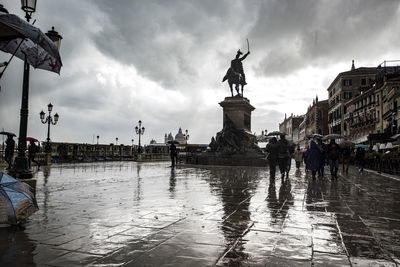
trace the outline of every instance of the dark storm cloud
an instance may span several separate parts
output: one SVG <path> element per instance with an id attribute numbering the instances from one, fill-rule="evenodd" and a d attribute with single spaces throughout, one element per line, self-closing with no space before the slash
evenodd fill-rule
<path id="1" fill-rule="evenodd" d="M 139 1 L 122 0 L 124 1 L 96 1 L 96 5 L 108 14 L 108 23 L 103 26 L 103 30 L 94 36 L 94 40 L 97 46 L 102 52 L 115 58 L 126 64 L 133 64 L 141 74 L 169 87 L 175 85 L 184 77 L 198 78 L 200 74 L 196 63 L 201 62 L 201 58 L 211 53 L 216 53 L 214 64 L 218 64 L 218 53 L 232 53 L 234 50 L 216 46 L 218 39 L 224 38 L 227 43 L 235 40 L 226 36 L 240 34 L 247 24 L 239 18 L 244 14 L 242 10 L 246 10 L 243 2 L 233 1 Z M 225 43 L 226 48 L 231 46 Z"/>
<path id="2" fill-rule="evenodd" d="M 265 52 L 256 71 L 261 75 L 281 76 L 304 67 L 315 65 L 324 65 L 345 59 L 349 60 L 355 57 L 370 57 L 372 52 L 387 50 L 387 46 L 379 45 L 379 39 L 383 38 L 398 42 L 398 35 L 384 31 L 391 26 L 398 13 L 399 2 L 391 0 L 383 1 L 370 0 L 336 1 L 283 1 L 264 1 L 260 6 L 258 19 L 250 34 L 255 43 L 263 46 L 257 48 Z M 375 55 L 371 57 L 376 61 Z"/>

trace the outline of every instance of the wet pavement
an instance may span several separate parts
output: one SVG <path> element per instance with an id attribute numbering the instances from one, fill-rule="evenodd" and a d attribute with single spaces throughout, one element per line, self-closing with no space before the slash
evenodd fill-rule
<path id="1" fill-rule="evenodd" d="M 37 172 L 37 197 L 40 210 L 28 219 L 24 229 L 0 228 L 0 266 L 267 266 L 400 266 L 400 181 L 371 172 L 360 174 L 352 167 L 346 175 L 340 173 L 338 181 L 331 182 L 328 171 L 323 179 L 312 180 L 302 167 L 300 171 L 292 170 L 288 180 L 282 182 L 279 177 L 274 181 L 270 181 L 268 168 L 222 167 L 179 167 L 172 171 L 167 163 L 106 162 L 69 165 L 55 165 Z"/>

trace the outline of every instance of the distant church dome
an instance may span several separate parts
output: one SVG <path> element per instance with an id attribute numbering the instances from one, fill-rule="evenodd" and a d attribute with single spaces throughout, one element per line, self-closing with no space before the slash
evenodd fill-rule
<path id="1" fill-rule="evenodd" d="M 181 128 L 180 127 L 178 132 L 175 136 L 175 140 L 181 144 L 185 144 L 186 142 L 186 140 Z"/>

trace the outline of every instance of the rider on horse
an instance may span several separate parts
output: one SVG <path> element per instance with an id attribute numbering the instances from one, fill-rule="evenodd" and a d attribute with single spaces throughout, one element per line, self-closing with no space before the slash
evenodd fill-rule
<path id="1" fill-rule="evenodd" d="M 239 85 L 241 85 L 242 87 L 242 97 L 243 95 L 243 87 L 247 84 L 246 81 L 242 62 L 250 53 L 249 51 L 242 57 L 239 56 L 243 54 L 239 49 L 237 52 L 236 57 L 231 62 L 231 66 L 228 70 L 222 81 L 223 82 L 228 79 L 228 81 L 231 91 L 233 97 L 232 84 L 236 84 L 235 88 L 239 95 Z"/>

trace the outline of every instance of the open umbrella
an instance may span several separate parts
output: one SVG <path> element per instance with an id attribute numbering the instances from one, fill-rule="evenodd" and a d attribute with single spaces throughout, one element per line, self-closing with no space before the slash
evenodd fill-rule
<path id="1" fill-rule="evenodd" d="M 14 133 L 3 131 L 0 132 L 1 135 L 5 135 L 10 136 L 8 135 L 15 136 L 16 136 Z"/>
<path id="2" fill-rule="evenodd" d="M 24 221 L 28 217 L 38 210 L 38 208 L 36 200 L 28 185 L 20 182 L 8 175 L 4 173 L 0 172 L 0 224 L 17 224 Z"/>
<path id="3" fill-rule="evenodd" d="M 273 131 L 269 133 L 268 132 L 267 136 L 274 136 L 287 135 L 285 133 L 278 131 Z"/>
<path id="4" fill-rule="evenodd" d="M 320 134 L 310 134 L 306 137 L 310 139 L 311 139 L 315 137 L 319 138 L 323 138 L 324 136 Z"/>
<path id="5" fill-rule="evenodd" d="M 353 147 L 357 148 L 361 148 L 365 149 L 369 148 L 369 146 L 364 144 L 357 144 Z"/>
<path id="6" fill-rule="evenodd" d="M 30 142 L 31 141 L 38 142 L 38 140 L 32 137 L 28 137 L 27 136 L 26 141 Z"/>
<path id="7" fill-rule="evenodd" d="M 337 134 L 327 134 L 329 135 L 325 135 L 323 138 L 323 140 L 334 139 L 338 139 L 345 138 L 341 135 Z"/>
<path id="8" fill-rule="evenodd" d="M 0 50 L 11 54 L 23 60 L 26 58 L 27 62 L 35 68 L 42 69 L 57 73 L 59 74 L 62 64 L 58 49 L 52 40 L 38 28 L 33 26 L 16 15 L 0 12 Z"/>
<path id="9" fill-rule="evenodd" d="M 400 134 L 396 134 L 390 137 L 391 139 L 395 139 L 395 140 L 400 138 Z"/>

